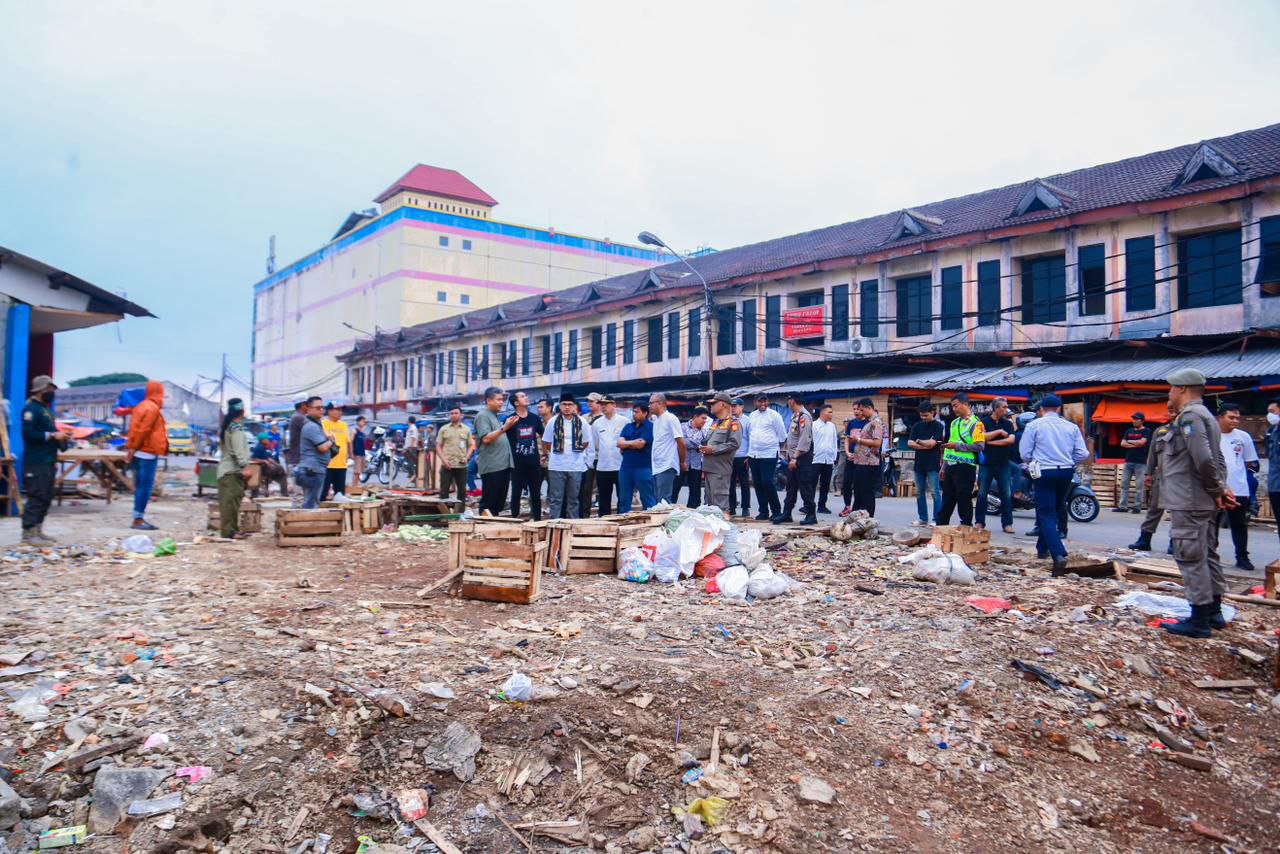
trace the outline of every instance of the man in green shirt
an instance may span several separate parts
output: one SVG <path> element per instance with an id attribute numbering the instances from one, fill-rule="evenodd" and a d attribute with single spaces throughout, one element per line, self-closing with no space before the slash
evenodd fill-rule
<path id="1" fill-rule="evenodd" d="M 22 411 L 23 463 L 23 475 L 27 498 L 22 517 L 22 542 L 33 545 L 52 545 L 54 541 L 43 534 L 42 524 L 53 499 L 57 453 L 67 442 L 70 436 L 58 430 L 51 409 L 57 387 L 48 375 L 40 375 L 32 379 L 30 397 Z"/>
<path id="2" fill-rule="evenodd" d="M 494 516 L 500 515 L 505 505 L 506 497 L 509 490 L 513 458 L 506 434 L 519 420 L 514 414 L 503 421 L 497 415 L 505 401 L 505 393 L 499 387 L 488 387 L 485 391 L 485 406 L 476 417 L 474 426 L 479 445 L 477 456 L 477 471 L 482 480 L 482 490 L 480 510 Z"/>

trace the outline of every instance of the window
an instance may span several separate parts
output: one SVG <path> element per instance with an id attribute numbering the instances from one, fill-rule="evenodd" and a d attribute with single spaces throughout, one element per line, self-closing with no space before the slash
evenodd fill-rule
<path id="1" fill-rule="evenodd" d="M 449 238 L 442 235 L 438 237 L 438 243 L 440 247 L 449 247 Z"/>
<path id="2" fill-rule="evenodd" d="M 527 337 L 521 340 L 521 376 L 531 376 L 532 338 Z"/>
<path id="3" fill-rule="evenodd" d="M 1001 292 L 1000 262 L 996 260 L 980 262 L 977 267 L 978 287 L 978 326 L 998 326 L 1000 321 Z"/>
<path id="4" fill-rule="evenodd" d="M 941 269 L 941 308 L 940 329 L 945 330 L 958 330 L 963 328 L 963 278 L 961 266 L 954 266 Z"/>
<path id="5" fill-rule="evenodd" d="M 849 340 L 849 284 L 833 285 L 831 299 L 832 304 L 831 317 L 831 340 L 836 341 Z"/>
<path id="6" fill-rule="evenodd" d="M 539 340 L 541 355 L 542 370 L 541 371 L 543 375 L 549 375 L 551 372 L 551 335 L 539 336 Z"/>
<path id="7" fill-rule="evenodd" d="M 743 352 L 757 350 L 757 336 L 758 330 L 756 316 L 756 300 L 745 300 L 742 304 L 741 319 L 742 323 L 741 338 L 741 348 Z"/>
<path id="8" fill-rule="evenodd" d="M 608 366 L 612 366 L 616 365 L 617 359 L 617 328 L 616 323 L 609 323 L 606 327 L 605 339 L 606 355 L 605 361 Z"/>
<path id="9" fill-rule="evenodd" d="M 1262 285 L 1260 289 L 1262 298 L 1280 296 L 1280 215 L 1261 219 L 1259 223 L 1260 230 L 1259 261 L 1257 280 Z"/>
<path id="10" fill-rule="evenodd" d="M 694 308 L 689 310 L 688 315 L 688 354 L 690 358 L 700 356 L 701 350 L 701 342 L 703 332 L 701 328 L 701 308 Z"/>
<path id="11" fill-rule="evenodd" d="M 463 305 L 470 305 L 470 296 L 466 293 L 460 295 L 460 303 Z"/>
<path id="12" fill-rule="evenodd" d="M 1024 323 L 1041 323 L 1062 322 L 1066 319 L 1065 256 L 1057 255 L 1044 258 L 1022 260 L 1022 319 Z"/>
<path id="13" fill-rule="evenodd" d="M 647 362 L 656 363 L 662 361 L 663 347 L 662 330 L 663 322 L 661 317 L 647 319 Z"/>
<path id="14" fill-rule="evenodd" d="M 623 327 L 623 360 L 624 364 L 632 364 L 635 360 L 635 337 L 634 330 L 635 324 L 634 320 L 625 320 Z"/>
<path id="15" fill-rule="evenodd" d="M 456 351 L 450 351 L 448 354 L 448 382 L 451 384 L 455 382 L 455 361 Z"/>
<path id="16" fill-rule="evenodd" d="M 438 303 L 447 303 L 447 293 L 444 291 L 438 291 L 436 297 Z"/>
<path id="17" fill-rule="evenodd" d="M 553 370 L 558 373 L 562 370 L 563 358 L 563 332 L 555 332 L 553 335 L 553 353 L 552 358 Z"/>
<path id="18" fill-rule="evenodd" d="M 517 360 L 516 339 L 511 339 L 507 344 L 505 348 L 504 354 L 507 365 L 505 376 L 513 378 L 517 376 Z"/>
<path id="19" fill-rule="evenodd" d="M 476 346 L 471 346 L 470 349 L 469 368 L 470 368 L 468 376 L 470 381 L 474 381 L 479 378 L 480 364 L 478 349 Z"/>
<path id="20" fill-rule="evenodd" d="M 486 380 L 490 379 L 490 347 L 487 343 L 482 346 L 481 367 L 481 378 Z"/>
<path id="21" fill-rule="evenodd" d="M 464 239 L 462 242 L 462 249 L 465 251 L 472 251 L 472 241 L 468 239 Z"/>
<path id="22" fill-rule="evenodd" d="M 781 347 L 781 296 L 766 296 L 765 338 L 765 349 Z"/>
<path id="23" fill-rule="evenodd" d="M 680 356 L 680 312 L 672 312 L 667 315 L 667 359 L 678 359 Z"/>
<path id="24" fill-rule="evenodd" d="M 579 352 L 579 330 L 569 330 L 568 345 L 568 356 L 566 366 L 566 370 L 571 371 L 576 370 L 579 366 L 579 362 L 578 358 Z"/>
<path id="25" fill-rule="evenodd" d="M 721 356 L 736 353 L 736 341 L 735 304 L 715 306 L 716 334 L 716 354 Z"/>
<path id="26" fill-rule="evenodd" d="M 897 311 L 896 316 L 896 333 L 898 337 L 907 337 L 932 334 L 932 281 L 930 275 L 921 275 L 896 280 Z"/>
<path id="27" fill-rule="evenodd" d="M 595 327 L 590 330 L 590 368 L 597 369 L 603 365 L 603 330 L 599 327 Z"/>
<path id="28" fill-rule="evenodd" d="M 1236 228 L 1217 232 L 1180 238 L 1177 242 L 1178 256 L 1178 309 L 1237 304 L 1242 303 L 1241 230 Z"/>
<path id="29" fill-rule="evenodd" d="M 1096 315 L 1104 315 L 1106 310 L 1105 246 L 1101 243 L 1078 248 L 1079 308 L 1081 316 Z"/>

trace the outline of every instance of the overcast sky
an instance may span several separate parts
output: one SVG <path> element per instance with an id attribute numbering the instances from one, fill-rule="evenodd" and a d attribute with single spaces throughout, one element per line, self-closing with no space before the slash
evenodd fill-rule
<path id="1" fill-rule="evenodd" d="M 322 245 L 341 222 L 417 161 L 458 169 L 499 200 L 498 218 L 627 241 L 651 229 L 679 248 L 725 248 L 1280 121 L 1280 2 L 1217 3 L 1115 2 L 1062 4 L 649 2 L 645 3 L 225 2 L 0 2 L 0 242 L 137 301 L 160 317 L 58 336 L 57 379 L 127 369 L 188 384 L 199 374 L 216 375 L 223 350 L 238 373 L 248 377 L 252 284 L 263 276 L 268 236 L 275 233 L 281 266 Z"/>

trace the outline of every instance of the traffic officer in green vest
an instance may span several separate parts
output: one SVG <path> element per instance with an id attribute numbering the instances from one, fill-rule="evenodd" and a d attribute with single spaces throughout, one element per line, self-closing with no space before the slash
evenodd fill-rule
<path id="1" fill-rule="evenodd" d="M 1160 503 L 1170 515 L 1173 554 L 1183 578 L 1185 595 L 1191 608 L 1190 617 L 1163 627 L 1171 633 L 1194 638 L 1209 638 L 1213 628 L 1226 628 L 1220 605 L 1226 586 L 1218 552 L 1217 511 L 1235 507 L 1237 502 L 1227 485 L 1219 424 L 1202 402 L 1206 378 L 1200 371 L 1186 367 L 1168 375 L 1169 402 L 1179 410 L 1171 429 L 1158 439 L 1161 479 Z"/>
<path id="2" fill-rule="evenodd" d="M 42 525 L 53 499 L 57 457 L 58 451 L 66 445 L 70 437 L 57 428 L 51 408 L 57 388 L 49 376 L 40 374 L 32 380 L 29 399 L 22 412 L 23 462 L 23 475 L 27 498 L 22 517 L 22 542 L 31 545 L 52 545 L 54 541 L 44 535 Z"/>
<path id="3" fill-rule="evenodd" d="M 739 422 L 732 414 L 732 400 L 727 393 L 720 392 L 715 394 L 710 402 L 712 421 L 705 444 L 700 449 L 704 459 L 703 465 L 710 502 L 719 507 L 727 518 L 730 514 L 729 500 L 731 480 L 734 468 L 735 455 L 742 443 L 742 434 Z"/>
<path id="4" fill-rule="evenodd" d="M 985 443 L 985 431 L 980 418 L 972 413 L 968 394 L 962 391 L 955 393 L 951 401 L 952 419 L 949 426 L 947 440 L 943 445 L 943 466 L 941 475 L 943 482 L 943 505 L 938 514 L 938 525 L 950 525 L 952 512 L 958 509 L 961 526 L 972 526 L 974 513 L 973 499 L 978 463 L 977 455 L 983 450 Z"/>

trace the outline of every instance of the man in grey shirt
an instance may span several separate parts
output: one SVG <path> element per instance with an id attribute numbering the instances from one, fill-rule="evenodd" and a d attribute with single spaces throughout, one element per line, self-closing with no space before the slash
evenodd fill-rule
<path id="1" fill-rule="evenodd" d="M 324 410 L 321 397 L 313 396 L 304 403 L 306 413 L 300 430 L 297 444 L 298 460 L 294 467 L 295 480 L 302 496 L 302 509 L 318 509 L 333 444 L 325 433 L 320 420 Z"/>
<path id="2" fill-rule="evenodd" d="M 475 418 L 474 431 L 479 443 L 476 461 L 477 471 L 482 479 L 482 494 L 480 502 L 480 510 L 496 517 L 502 513 L 510 486 L 510 480 L 513 461 L 510 442 L 505 434 L 520 420 L 513 414 L 504 421 L 500 421 L 497 414 L 505 402 L 505 393 L 499 387 L 488 387 L 485 391 L 485 406 Z"/>
<path id="3" fill-rule="evenodd" d="M 288 423 L 286 434 L 288 442 L 285 452 L 286 471 L 291 474 L 299 463 L 301 432 L 307 419 L 307 409 L 308 401 L 305 397 L 294 401 L 295 411 Z M 299 490 L 291 492 L 291 503 L 294 508 L 299 507 L 303 501 Z"/>

